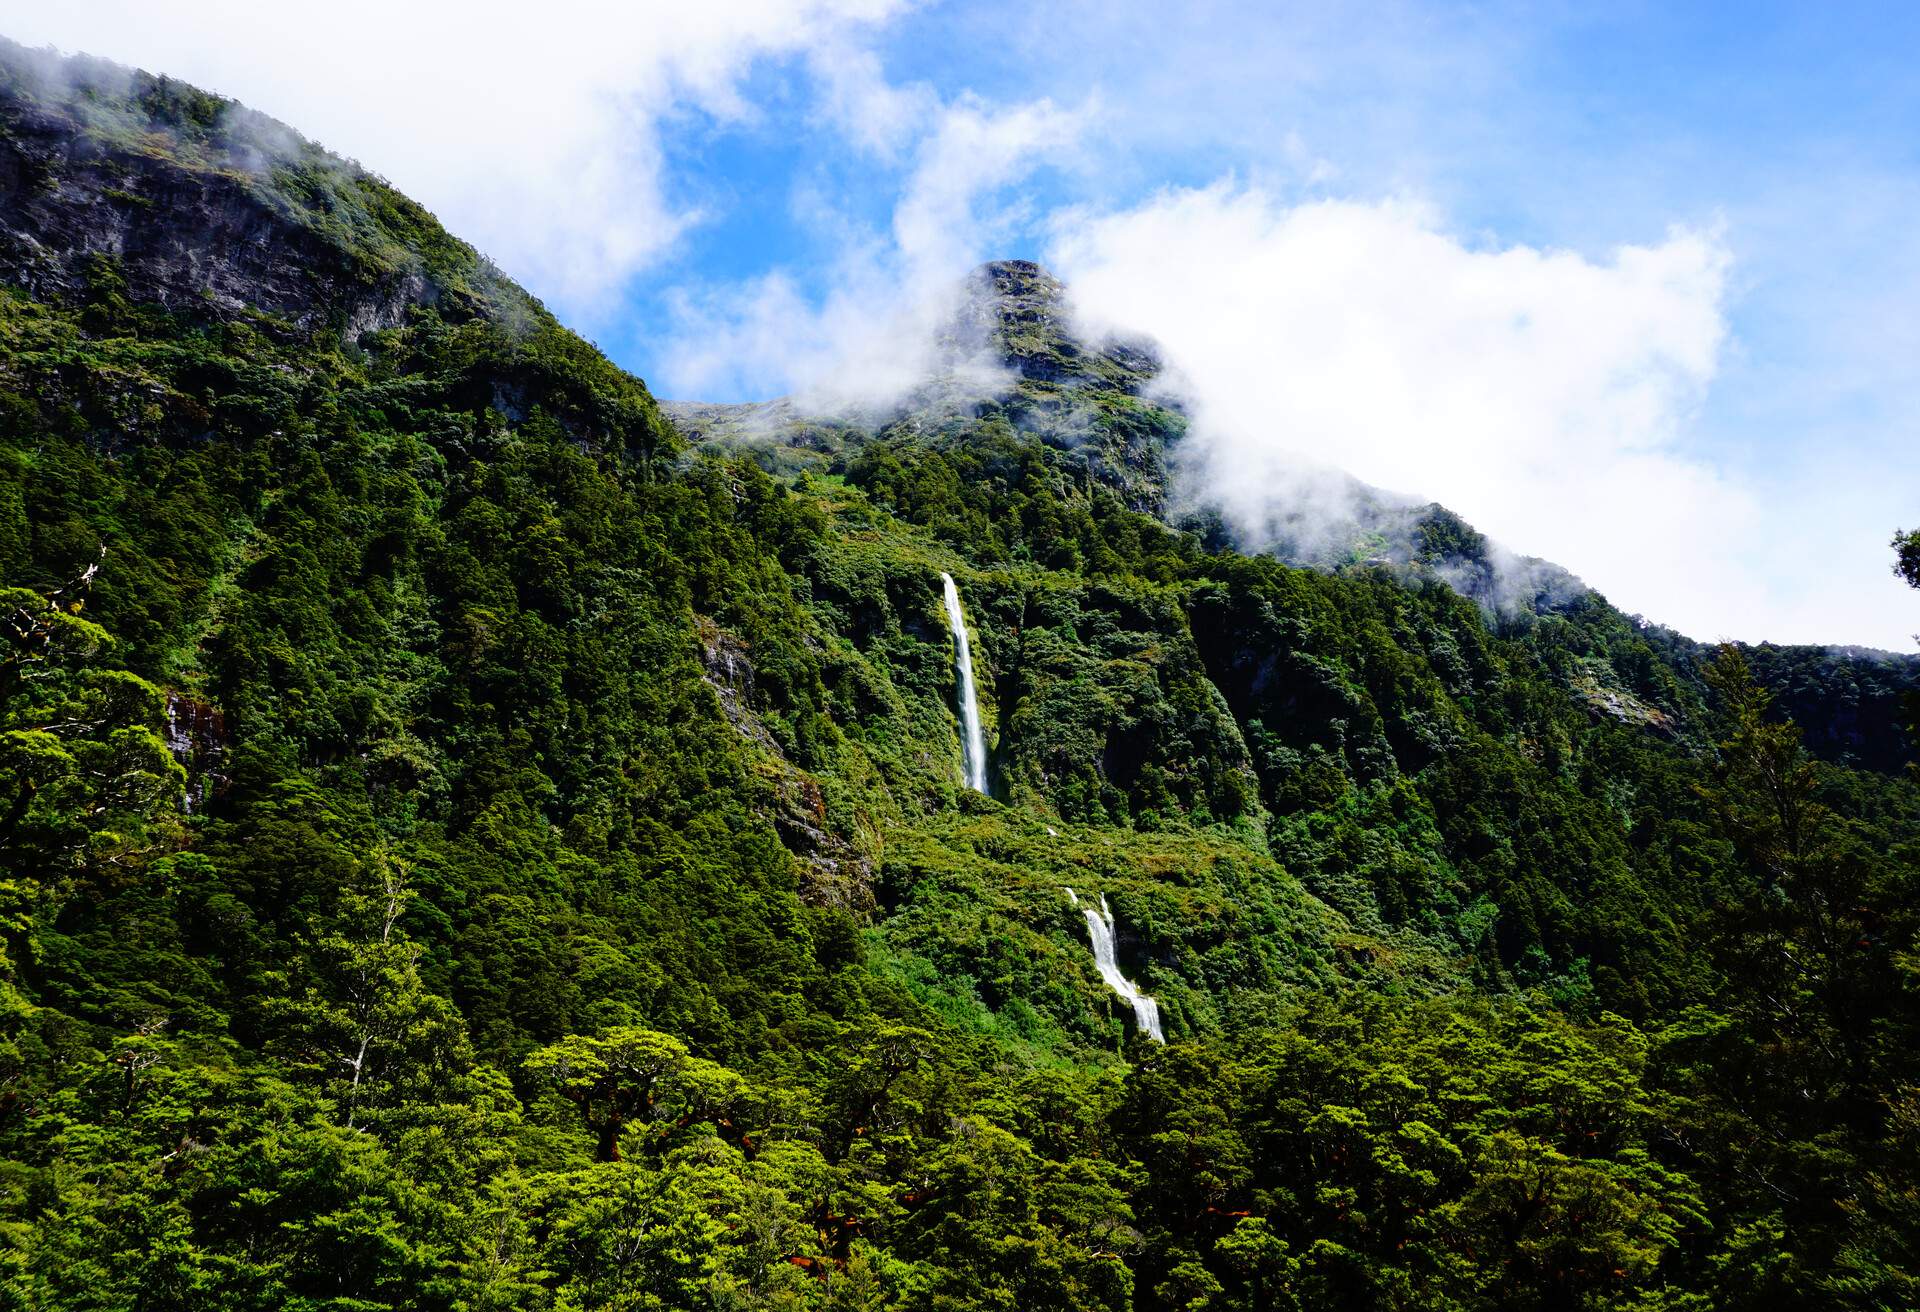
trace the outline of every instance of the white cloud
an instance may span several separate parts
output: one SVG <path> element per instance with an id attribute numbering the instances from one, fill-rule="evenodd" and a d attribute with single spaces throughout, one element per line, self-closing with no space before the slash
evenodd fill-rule
<path id="1" fill-rule="evenodd" d="M 823 406 L 895 394 L 915 381 L 953 280 L 1041 225 L 1055 232 L 1053 259 L 1087 305 L 1161 337 L 1199 388 L 1204 443 L 1221 484 L 1245 500 L 1301 449 L 1386 487 L 1444 501 L 1516 549 L 1561 560 L 1627 607 L 1702 636 L 1863 641 L 1904 649 L 1920 622 L 1920 600 L 1890 578 L 1885 538 L 1920 500 L 1920 473 L 1907 438 L 1920 407 L 1909 366 L 1915 334 L 1911 171 L 1899 156 L 1887 176 L 1834 173 L 1829 155 L 1711 153 L 1732 172 L 1678 166 L 1631 129 L 1595 145 L 1584 100 L 1577 113 L 1529 82 L 1547 32 L 1494 10 L 1469 24 L 1397 3 L 1359 24 L 1339 5 L 1197 7 L 1075 1 L 1044 8 L 928 6 L 919 35 L 943 42 L 943 84 L 1014 85 L 1025 103 L 1007 105 L 890 82 L 873 35 L 915 0 L 756 0 L 431 4 L 345 0 L 320 11 L 269 0 L 157 5 L 124 0 L 0 0 L 0 32 L 139 64 L 232 94 L 384 173 L 585 328 L 600 329 L 703 212 L 667 175 L 662 142 L 771 113 L 812 145 L 824 123 L 871 166 L 797 198 L 794 223 L 833 249 L 829 268 L 686 285 L 664 344 L 647 323 L 647 366 L 664 395 L 766 395 L 798 387 Z M 1599 257 L 1462 238 L 1422 205 L 1374 198 L 1405 187 L 1509 230 L 1579 241 L 1656 233 L 1667 215 L 1729 212 L 1729 230 L 1685 229 Z M 1169 191 L 1131 209 L 1035 214 L 1021 193 L 1131 200 L 1165 176 L 1206 176 L 1231 165 L 1274 183 Z M 802 62 L 813 98 L 761 108 L 744 90 L 756 59 Z M 1776 205 L 1754 197 L 1753 178 L 1804 192 Z M 879 229 L 851 217 L 892 201 L 892 221 Z M 1064 186 L 1033 185 L 1046 165 L 1075 169 Z M 1364 199 L 1297 204 L 1327 186 Z"/>
<path id="2" fill-rule="evenodd" d="M 452 10 L 436 5 L 346 0 L 317 9 L 265 0 L 199 0 L 188 6 L 124 0 L 68 0 L 60 5 L 0 0 L 0 30 L 21 41 L 93 53 L 184 79 L 242 100 L 383 174 L 560 308 L 591 317 L 613 306 L 628 281 L 666 251 L 699 214 L 673 197 L 662 176 L 661 119 L 687 106 L 726 120 L 751 116 L 738 83 L 754 59 L 846 45 L 852 34 L 899 11 L 904 0 L 731 0 L 706 4 L 477 1 Z"/>
<path id="3" fill-rule="evenodd" d="M 1094 105 L 1066 111 L 1045 100 L 997 110 L 969 97 L 948 108 L 921 149 L 917 166 L 893 220 L 894 237 L 909 283 L 922 290 L 935 280 L 949 279 L 978 259 L 986 244 L 1008 232 L 1020 211 L 981 209 L 975 203 L 1073 147 L 1098 108 Z"/>
<path id="4" fill-rule="evenodd" d="M 1043 100 L 1002 109 L 966 96 L 937 110 L 920 137 L 887 235 L 847 226 L 829 206 L 816 208 L 811 221 L 835 239 L 838 255 L 825 297 L 811 302 L 788 273 L 776 271 L 748 283 L 678 298 L 676 331 L 660 377 L 665 395 L 771 394 L 795 389 L 808 409 L 828 411 L 888 401 L 924 379 L 933 357 L 935 333 L 954 308 L 959 279 L 1026 215 L 1018 202 L 1001 194 L 1045 164 L 1067 160 L 1099 111 L 1092 105 L 1068 109 Z"/>
<path id="5" fill-rule="evenodd" d="M 821 88 L 823 118 L 836 125 L 853 145 L 882 159 L 893 160 L 939 111 L 936 93 L 922 82 L 899 87 L 887 81 L 878 56 L 870 49 L 845 41 L 832 41 L 810 52 L 808 63 Z"/>
<path id="6" fill-rule="evenodd" d="M 1713 378 L 1727 333 L 1722 306 L 1729 261 L 1719 234 L 1675 229 L 1660 245 L 1622 247 L 1603 260 L 1521 246 L 1482 249 L 1445 232 L 1430 209 L 1416 203 L 1335 201 L 1289 206 L 1261 189 L 1227 183 L 1162 193 L 1134 210 L 1057 219 L 1051 257 L 1090 319 L 1147 330 L 1159 338 L 1192 392 L 1197 476 L 1233 511 L 1254 522 L 1274 495 L 1292 495 L 1302 460 L 1337 466 L 1383 488 L 1442 501 L 1506 545 L 1572 567 L 1622 605 L 1704 635 L 1754 636 L 1759 615 L 1776 612 L 1748 550 L 1766 526 L 1754 492 L 1684 447 L 1685 424 Z"/>

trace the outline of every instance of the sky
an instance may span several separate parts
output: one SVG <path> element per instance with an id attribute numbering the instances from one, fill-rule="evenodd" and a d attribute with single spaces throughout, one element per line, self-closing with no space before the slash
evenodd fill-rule
<path id="1" fill-rule="evenodd" d="M 1699 637 L 1914 647 L 1920 598 L 1890 574 L 1889 536 L 1920 516 L 1920 88 L 1920 8 L 1909 4 L 1209 3 L 767 0 L 608 4 L 273 3 L 0 0 L 0 34 L 162 71 L 245 101 L 371 168 L 421 200 L 663 396 L 683 399 L 872 398 L 911 382 L 931 306 L 980 259 L 1037 258 L 1067 280 L 1087 324 L 1152 333 L 1180 372 L 1194 417 L 1194 476 L 1253 513 L 1298 456 L 1339 466 L 1382 488 L 1444 502 L 1508 547 L 1565 564 L 1625 609 Z"/>

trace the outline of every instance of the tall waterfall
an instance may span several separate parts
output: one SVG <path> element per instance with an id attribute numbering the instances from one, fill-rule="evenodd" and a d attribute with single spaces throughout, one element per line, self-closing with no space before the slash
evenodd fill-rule
<path id="1" fill-rule="evenodd" d="M 1070 886 L 1066 890 L 1071 903 L 1082 910 L 1086 920 L 1098 972 L 1109 987 L 1132 1006 L 1139 1028 L 1157 1042 L 1164 1043 L 1157 1002 L 1153 997 L 1144 994 L 1120 972 L 1117 962 L 1115 920 L 1102 894 L 1098 911 L 1082 904 Z"/>
<path id="2" fill-rule="evenodd" d="M 959 708 L 963 727 L 963 766 L 967 786 L 981 793 L 987 792 L 986 749 L 978 707 L 968 633 L 956 585 L 951 576 L 943 572 L 944 602 L 955 645 Z"/>

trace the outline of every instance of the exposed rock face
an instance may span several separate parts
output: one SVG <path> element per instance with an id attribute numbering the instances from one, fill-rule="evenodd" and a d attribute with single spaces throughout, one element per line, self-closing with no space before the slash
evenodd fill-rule
<path id="1" fill-rule="evenodd" d="M 152 159 L 76 133 L 59 110 L 9 100 L 4 107 L 6 136 L 0 138 L 0 276 L 41 300 L 72 301 L 99 284 L 95 256 L 115 262 L 135 299 L 177 311 L 234 314 L 256 307 L 306 327 L 332 319 L 351 332 L 391 325 L 406 305 L 426 298 L 427 284 L 417 273 L 375 283 L 358 296 L 342 298 L 326 269 L 338 259 L 319 238 L 285 221 L 260 201 L 248 179 L 226 172 L 155 168 Z"/>
<path id="2" fill-rule="evenodd" d="M 1074 319 L 1065 284 L 1029 261 L 999 261 L 980 266 L 968 280 L 968 296 L 958 319 L 961 330 L 982 333 L 995 360 L 1015 375 L 1011 383 L 997 399 L 997 411 L 1014 425 L 1079 463 L 1088 476 L 1113 488 L 1133 509 L 1164 516 L 1171 506 L 1171 459 L 1188 426 L 1180 404 L 1158 386 L 1165 368 L 1154 343 L 1139 337 L 1090 337 Z"/>
<path id="3" fill-rule="evenodd" d="M 772 822 L 783 844 L 796 860 L 802 898 L 815 905 L 837 905 L 864 912 L 872 907 L 873 862 L 850 839 L 835 831 L 818 781 L 788 760 L 777 740 L 752 707 L 754 671 L 746 643 L 704 618 L 697 625 L 703 680 L 714 690 L 727 721 L 739 735 L 757 748 L 765 769 L 758 771 L 756 809 Z"/>
<path id="4" fill-rule="evenodd" d="M 1643 729 L 1667 737 L 1675 736 L 1678 727 L 1672 716 L 1622 685 L 1617 675 L 1604 662 L 1588 661 L 1580 663 L 1569 677 L 1569 686 L 1594 715 L 1608 717 L 1630 727 Z"/>
<path id="5" fill-rule="evenodd" d="M 217 707 L 193 697 L 171 691 L 166 694 L 166 715 L 164 738 L 169 750 L 188 772 L 185 807 L 189 813 L 198 810 L 210 796 L 219 796 L 230 782 L 218 767 L 231 741 L 224 713 Z"/>
<path id="6" fill-rule="evenodd" d="M 1100 387 L 1138 397 L 1165 368 L 1155 344 L 1145 338 L 1115 338 L 1089 341 L 1075 328 L 1066 285 L 1036 263 L 1022 260 L 988 262 L 975 270 L 968 280 L 966 297 L 953 329 L 957 338 L 977 337 L 989 343 L 1003 363 L 1031 382 Z"/>
<path id="7" fill-rule="evenodd" d="M 451 275 L 453 265 L 479 266 L 470 249 L 448 243 L 448 269 L 432 272 L 392 229 L 437 226 L 417 207 L 356 166 L 327 154 L 271 119 L 183 85 L 85 58 L 65 59 L 0 40 L 0 278 L 38 299 L 67 302 L 112 293 L 177 312 L 234 317 L 258 312 L 305 330 L 332 327 L 350 336 L 398 324 L 410 306 L 463 298 L 465 280 Z"/>
<path id="8" fill-rule="evenodd" d="M 1106 484 L 1135 509 L 1160 515 L 1168 508 L 1169 455 L 1185 431 L 1187 419 L 1177 404 L 1154 390 L 1163 368 L 1153 343 L 1139 338 L 1089 340 L 1075 324 L 1065 285 L 1032 261 L 999 261 L 980 266 L 961 284 L 955 310 L 935 336 L 927 380 L 879 408 L 825 415 L 806 413 L 793 398 L 739 405 L 668 402 L 663 408 L 689 440 L 723 449 L 752 450 L 781 470 L 825 464 L 868 441 L 907 441 L 938 446 L 971 441 L 981 423 L 1002 423 L 1058 452 L 1080 477 Z"/>

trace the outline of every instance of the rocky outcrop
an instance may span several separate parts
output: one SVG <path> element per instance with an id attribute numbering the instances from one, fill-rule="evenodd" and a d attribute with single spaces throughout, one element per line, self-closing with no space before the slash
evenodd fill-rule
<path id="1" fill-rule="evenodd" d="M 189 813 L 199 810 L 209 797 L 218 797 L 226 788 L 230 780 L 219 768 L 231 742 L 224 712 L 212 704 L 178 692 L 170 691 L 166 693 L 164 737 L 168 749 L 187 771 L 185 808 Z"/>
<path id="2" fill-rule="evenodd" d="M 1136 397 L 1145 391 L 1165 368 L 1156 344 L 1142 337 L 1088 338 L 1075 323 L 1066 285 L 1031 260 L 993 261 L 978 267 L 967 281 L 965 299 L 951 331 L 956 341 L 978 340 L 986 342 L 1000 360 L 1024 379 L 1041 383 L 1103 387 Z"/>
<path id="3" fill-rule="evenodd" d="M 71 303 L 117 297 L 179 313 L 223 317 L 262 314 L 304 331 L 331 327 L 350 337 L 397 325 L 411 306 L 463 300 L 482 308 L 468 283 L 482 266 L 471 250 L 447 237 L 424 211 L 348 161 L 333 157 L 269 118 L 187 86 L 84 57 L 65 59 L 0 40 L 0 278 L 39 300 Z M 445 256 L 436 270 L 417 248 L 423 235 Z"/>
<path id="4" fill-rule="evenodd" d="M 883 404 L 827 415 L 808 413 L 792 398 L 748 404 L 667 403 L 669 417 L 690 442 L 752 453 L 779 472 L 814 467 L 873 441 L 911 441 L 937 446 L 969 442 L 981 422 L 999 422 L 1059 453 L 1078 477 L 1107 485 L 1137 510 L 1160 515 L 1168 508 L 1170 454 L 1185 432 L 1187 419 L 1176 403 L 1155 391 L 1163 366 L 1155 346 L 1145 338 L 1089 337 L 1074 319 L 1065 285 L 1032 261 L 999 261 L 980 266 L 958 288 L 954 309 L 935 334 L 924 382 Z"/>
<path id="5" fill-rule="evenodd" d="M 715 693 L 726 720 L 740 736 L 758 748 L 756 809 L 772 823 L 783 844 L 795 859 L 802 898 L 812 904 L 841 906 L 863 912 L 873 908 L 873 861 L 853 842 L 835 830 L 818 780 L 792 764 L 752 706 L 754 671 L 747 647 L 737 636 L 702 618 L 697 625 L 703 679 Z"/>

